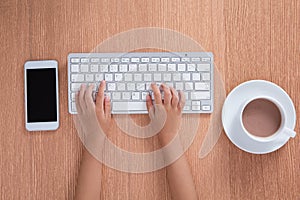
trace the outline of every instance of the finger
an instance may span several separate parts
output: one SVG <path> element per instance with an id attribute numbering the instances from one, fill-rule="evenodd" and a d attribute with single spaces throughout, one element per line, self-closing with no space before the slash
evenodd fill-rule
<path id="1" fill-rule="evenodd" d="M 183 110 L 185 103 L 186 99 L 185 95 L 183 91 L 179 91 L 180 100 L 179 101 L 178 108 L 181 112 Z"/>
<path id="2" fill-rule="evenodd" d="M 164 93 L 164 104 L 165 106 L 169 106 L 171 105 L 171 101 L 172 97 L 171 92 L 169 88 L 169 87 L 164 84 L 160 85 L 162 86 L 162 89 Z"/>
<path id="3" fill-rule="evenodd" d="M 177 91 L 172 87 L 170 88 L 172 95 L 172 97 L 171 104 L 173 108 L 177 108 L 178 104 L 178 99 L 179 101 Z"/>
<path id="4" fill-rule="evenodd" d="M 75 98 L 75 102 L 77 113 L 80 114 L 82 113 L 82 111 L 79 101 L 79 92 L 80 91 L 76 92 Z"/>
<path id="5" fill-rule="evenodd" d="M 93 109 L 95 104 L 94 104 L 92 96 L 93 88 L 94 88 L 94 84 L 92 84 L 88 86 L 86 90 L 85 96 L 85 100 L 86 106 L 88 109 Z"/>
<path id="6" fill-rule="evenodd" d="M 80 87 L 79 98 L 79 103 L 82 111 L 83 113 L 86 109 L 86 106 L 84 100 L 85 92 L 86 88 L 86 84 L 82 84 Z"/>
<path id="7" fill-rule="evenodd" d="M 104 95 L 105 85 L 105 81 L 103 81 L 105 80 L 101 81 L 98 91 L 98 93 L 96 99 L 96 111 L 98 112 L 102 112 L 100 113 L 104 114 L 104 100 L 105 96 Z"/>
<path id="8" fill-rule="evenodd" d="M 146 97 L 146 104 L 148 112 L 149 114 L 150 110 L 154 107 L 153 106 L 152 100 L 150 95 L 149 93 Z"/>
<path id="9" fill-rule="evenodd" d="M 161 94 L 159 89 L 157 85 L 153 83 L 151 85 L 152 91 L 153 89 L 154 99 L 156 104 L 162 104 Z"/>
<path id="10" fill-rule="evenodd" d="M 111 116 L 111 102 L 109 96 L 106 96 L 104 102 L 105 100 L 104 105 L 105 103 L 105 110 L 104 110 L 106 118 L 112 117 Z"/>

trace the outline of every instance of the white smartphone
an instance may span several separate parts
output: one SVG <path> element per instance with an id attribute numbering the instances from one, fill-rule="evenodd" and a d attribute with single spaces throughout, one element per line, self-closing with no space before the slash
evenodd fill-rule
<path id="1" fill-rule="evenodd" d="M 25 94 L 25 115 L 26 129 L 29 131 L 56 130 L 59 126 L 59 107 L 58 84 L 58 65 L 57 61 L 53 60 L 48 60 L 44 61 L 27 61 L 24 66 Z"/>

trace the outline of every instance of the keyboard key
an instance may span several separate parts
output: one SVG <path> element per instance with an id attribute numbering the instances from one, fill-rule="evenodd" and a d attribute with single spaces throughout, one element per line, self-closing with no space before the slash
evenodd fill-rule
<path id="1" fill-rule="evenodd" d="M 83 72 L 88 72 L 89 68 L 89 66 L 85 64 L 81 64 L 80 67 L 80 71 Z"/>
<path id="2" fill-rule="evenodd" d="M 190 62 L 190 58 L 184 57 L 186 58 L 181 58 L 181 61 L 184 62 Z"/>
<path id="3" fill-rule="evenodd" d="M 79 91 L 81 84 L 82 83 L 72 83 L 71 86 L 71 91 L 75 92 L 78 91 Z"/>
<path id="4" fill-rule="evenodd" d="M 196 81 L 200 81 L 200 73 L 192 73 L 192 80 Z"/>
<path id="5" fill-rule="evenodd" d="M 210 105 L 203 105 L 202 108 L 202 110 L 207 111 L 208 111 L 212 108 L 211 107 Z"/>
<path id="6" fill-rule="evenodd" d="M 196 105 L 200 106 L 201 105 L 201 101 L 192 101 L 192 105 L 195 106 Z"/>
<path id="7" fill-rule="evenodd" d="M 148 82 L 144 85 L 146 85 L 146 89 L 145 87 L 146 90 L 151 90 L 151 82 Z"/>
<path id="8" fill-rule="evenodd" d="M 128 70 L 128 65 L 126 64 L 121 64 L 119 67 L 120 72 L 127 72 Z"/>
<path id="9" fill-rule="evenodd" d="M 76 93 L 75 92 L 71 93 L 71 94 L 70 98 L 71 96 L 71 101 L 75 101 L 76 97 Z"/>
<path id="10" fill-rule="evenodd" d="M 130 64 L 129 67 L 129 71 L 132 72 L 136 72 L 137 70 L 137 65 L 135 64 Z"/>
<path id="11" fill-rule="evenodd" d="M 142 74 L 134 74 L 134 81 L 142 81 Z"/>
<path id="12" fill-rule="evenodd" d="M 152 81 L 152 74 L 144 74 L 144 81 Z"/>
<path id="13" fill-rule="evenodd" d="M 210 73 L 202 73 L 202 81 L 209 81 L 210 79 Z"/>
<path id="14" fill-rule="evenodd" d="M 132 92 L 132 100 L 140 100 L 140 93 L 138 92 Z"/>
<path id="15" fill-rule="evenodd" d="M 111 58 L 111 62 L 117 63 L 120 62 L 120 58 Z"/>
<path id="16" fill-rule="evenodd" d="M 174 73 L 173 76 L 173 80 L 176 81 L 181 81 L 181 74 L 179 73 Z"/>
<path id="17" fill-rule="evenodd" d="M 144 91 L 145 89 L 145 83 L 137 83 L 136 85 L 136 89 L 139 91 Z"/>
<path id="18" fill-rule="evenodd" d="M 139 64 L 139 68 L 138 66 L 139 70 L 139 71 L 143 72 L 147 71 L 147 64 Z"/>
<path id="19" fill-rule="evenodd" d="M 187 81 L 191 80 L 190 73 L 183 73 L 182 75 L 182 79 L 183 81 Z"/>
<path id="20" fill-rule="evenodd" d="M 120 100 L 121 98 L 121 93 L 119 92 L 113 92 L 112 95 L 112 99 L 115 100 Z"/>
<path id="21" fill-rule="evenodd" d="M 161 58 L 161 62 L 170 62 L 170 58 L 166 57 L 162 57 L 164 58 Z"/>
<path id="22" fill-rule="evenodd" d="M 193 92 L 189 93 L 191 94 L 191 100 L 197 100 L 206 99 L 210 99 L 210 92 L 208 91 L 195 91 L 197 92 Z"/>
<path id="23" fill-rule="evenodd" d="M 189 95 L 190 97 L 189 92 L 184 92 L 185 97 L 186 99 L 190 99 L 189 97 Z M 188 100 L 186 103 L 187 105 Z"/>
<path id="24" fill-rule="evenodd" d="M 209 90 L 210 88 L 210 83 L 208 82 L 196 82 L 195 85 L 195 90 Z"/>
<path id="25" fill-rule="evenodd" d="M 176 82 L 175 85 L 176 90 L 184 90 L 184 86 L 182 82 Z"/>
<path id="26" fill-rule="evenodd" d="M 71 72 L 79 72 L 79 65 L 75 64 L 77 65 L 73 64 L 71 66 Z"/>
<path id="27" fill-rule="evenodd" d="M 149 64 L 149 71 L 157 71 L 157 64 Z"/>
<path id="28" fill-rule="evenodd" d="M 136 63 L 140 62 L 140 58 L 131 58 L 131 62 Z"/>
<path id="29" fill-rule="evenodd" d="M 121 58 L 121 62 L 123 63 L 127 63 L 131 61 L 130 60 L 129 58 Z"/>
<path id="30" fill-rule="evenodd" d="M 113 74 L 105 74 L 105 80 L 108 81 L 113 81 Z"/>
<path id="31" fill-rule="evenodd" d="M 93 82 L 94 80 L 94 75 L 92 74 L 86 74 L 85 77 L 85 81 L 88 82 Z"/>
<path id="32" fill-rule="evenodd" d="M 167 70 L 173 72 L 177 71 L 176 70 L 176 64 L 168 64 L 167 66 Z"/>
<path id="33" fill-rule="evenodd" d="M 130 100 L 131 96 L 130 92 L 122 92 L 122 99 L 125 100 Z"/>
<path id="34" fill-rule="evenodd" d="M 153 80 L 156 81 L 161 81 L 161 74 L 154 73 L 156 74 L 153 75 Z"/>
<path id="35" fill-rule="evenodd" d="M 112 72 L 118 72 L 118 65 L 110 65 L 109 67 L 109 71 Z"/>
<path id="36" fill-rule="evenodd" d="M 144 102 L 112 102 L 112 109 L 115 111 L 145 111 L 147 110 L 146 103 Z"/>
<path id="37" fill-rule="evenodd" d="M 100 65 L 100 72 L 108 72 L 108 65 Z"/>
<path id="38" fill-rule="evenodd" d="M 178 64 L 178 71 L 186 71 L 186 64 Z"/>
<path id="39" fill-rule="evenodd" d="M 199 106 L 197 105 L 192 105 L 192 110 L 197 111 L 201 110 L 200 104 Z"/>
<path id="40" fill-rule="evenodd" d="M 89 58 L 81 58 L 80 61 L 82 63 L 89 63 Z"/>
<path id="41" fill-rule="evenodd" d="M 142 96 L 141 94 L 142 98 L 142 100 L 146 100 L 146 98 L 149 93 L 147 92 L 142 92 Z"/>
<path id="42" fill-rule="evenodd" d="M 210 71 L 210 64 L 197 64 L 197 71 L 201 71 L 199 72 L 206 71 Z"/>
<path id="43" fill-rule="evenodd" d="M 80 59 L 78 58 L 71 58 L 71 63 L 79 63 L 80 61 Z"/>
<path id="44" fill-rule="evenodd" d="M 165 64 L 158 64 L 158 71 L 163 71 L 161 72 L 167 71 L 167 65 Z"/>
<path id="45" fill-rule="evenodd" d="M 146 63 L 150 61 L 150 60 L 151 59 L 147 58 L 143 57 L 145 58 L 141 58 L 141 62 Z"/>
<path id="46" fill-rule="evenodd" d="M 98 72 L 99 67 L 97 66 L 99 65 L 93 64 L 92 64 L 90 69 L 92 73 L 93 72 L 95 72 L 93 73 Z"/>
<path id="47" fill-rule="evenodd" d="M 200 62 L 200 58 L 198 57 L 193 57 L 195 58 L 191 58 L 192 62 Z"/>
<path id="48" fill-rule="evenodd" d="M 84 75 L 82 74 L 72 74 L 71 77 L 71 81 L 74 82 L 83 82 L 84 80 Z"/>
<path id="49" fill-rule="evenodd" d="M 76 103 L 74 102 L 71 103 L 71 108 L 72 112 L 77 112 L 76 105 Z"/>
<path id="50" fill-rule="evenodd" d="M 204 62 L 205 62 L 212 60 L 208 57 L 203 57 L 202 60 Z"/>
<path id="51" fill-rule="evenodd" d="M 115 81 L 122 81 L 123 79 L 123 74 L 119 73 L 116 73 L 115 76 Z"/>
<path id="52" fill-rule="evenodd" d="M 98 81 L 99 82 L 103 80 L 103 74 L 95 74 L 95 81 Z"/>
<path id="53" fill-rule="evenodd" d="M 122 91 L 126 90 L 125 87 L 125 83 L 117 83 L 117 90 Z"/>
<path id="54" fill-rule="evenodd" d="M 127 82 L 129 82 L 133 80 L 132 75 L 133 74 L 124 74 L 124 80 Z"/>
<path id="55" fill-rule="evenodd" d="M 164 82 L 171 81 L 171 74 L 169 73 L 164 73 L 163 76 L 163 80 Z"/>
<path id="56" fill-rule="evenodd" d="M 110 59 L 108 58 L 101 58 L 101 62 L 104 63 L 109 63 L 110 61 Z"/>
<path id="57" fill-rule="evenodd" d="M 188 71 L 195 71 L 196 69 L 196 65 L 194 64 L 187 64 L 187 67 Z"/>
<path id="58" fill-rule="evenodd" d="M 193 90 L 193 82 L 185 82 L 185 90 Z"/>
<path id="59" fill-rule="evenodd" d="M 91 58 L 91 62 L 94 63 L 99 63 L 100 61 L 100 59 L 98 58 Z"/>
<path id="60" fill-rule="evenodd" d="M 114 83 L 107 83 L 107 90 L 110 91 L 115 91 L 116 89 L 116 84 Z"/>
<path id="61" fill-rule="evenodd" d="M 157 62 L 155 63 L 160 62 L 160 58 L 151 58 L 151 62 Z"/>
<path id="62" fill-rule="evenodd" d="M 189 111 L 190 110 L 190 106 L 186 105 L 185 105 L 183 109 L 185 111 Z"/>
<path id="63" fill-rule="evenodd" d="M 135 83 L 127 83 L 127 90 L 132 91 L 136 90 L 135 89 Z"/>
<path id="64" fill-rule="evenodd" d="M 174 62 L 180 62 L 180 58 L 178 57 L 174 57 L 176 58 L 171 58 L 171 61 Z"/>

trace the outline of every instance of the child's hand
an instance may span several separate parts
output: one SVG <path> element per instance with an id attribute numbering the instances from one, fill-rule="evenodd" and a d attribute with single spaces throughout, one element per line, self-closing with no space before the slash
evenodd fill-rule
<path id="1" fill-rule="evenodd" d="M 158 135 L 161 145 L 164 146 L 169 143 L 172 138 L 178 133 L 181 123 L 181 118 L 182 110 L 184 106 L 185 102 L 185 97 L 183 92 L 181 90 L 179 93 L 179 97 L 177 92 L 174 88 L 166 86 L 165 84 L 162 84 L 161 87 L 164 93 L 164 100 L 162 100 L 160 91 L 156 84 L 151 84 L 152 89 L 154 95 L 155 103 L 164 107 L 166 114 L 166 120 L 163 128 Z M 150 112 L 150 109 L 154 109 L 154 117 L 158 117 L 160 116 L 155 116 L 155 105 L 153 105 L 150 95 L 148 95 L 146 101 L 148 112 Z"/>
<path id="2" fill-rule="evenodd" d="M 94 133 L 92 132 L 96 132 L 100 131 L 99 124 L 103 132 L 107 135 L 110 130 L 112 121 L 111 116 L 111 108 L 110 99 L 104 96 L 105 82 L 106 81 L 102 81 L 99 87 L 98 94 L 96 98 L 96 104 L 93 100 L 92 96 L 93 88 L 96 86 L 92 85 L 86 87 L 86 85 L 82 85 L 79 92 L 76 96 L 76 104 L 79 118 L 81 122 L 82 127 L 89 135 Z"/>
<path id="3" fill-rule="evenodd" d="M 99 88 L 98 93 L 96 97 L 96 109 L 95 107 L 97 117 L 100 125 L 105 134 L 108 135 L 110 131 L 112 126 L 111 107 L 111 103 L 109 97 L 105 96 L 104 97 L 104 92 L 106 84 L 105 81 L 101 81 Z"/>

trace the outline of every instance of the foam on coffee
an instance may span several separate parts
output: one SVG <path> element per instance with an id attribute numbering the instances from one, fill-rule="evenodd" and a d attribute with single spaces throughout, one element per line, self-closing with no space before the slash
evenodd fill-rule
<path id="1" fill-rule="evenodd" d="M 256 99 L 247 104 L 244 110 L 243 111 L 242 118 L 243 124 L 247 131 L 254 136 L 265 137 L 271 136 L 273 134 L 280 128 L 281 122 L 281 114 L 279 108 L 272 102 L 266 99 L 259 98 L 261 99 Z"/>

